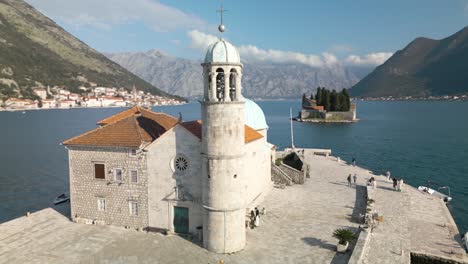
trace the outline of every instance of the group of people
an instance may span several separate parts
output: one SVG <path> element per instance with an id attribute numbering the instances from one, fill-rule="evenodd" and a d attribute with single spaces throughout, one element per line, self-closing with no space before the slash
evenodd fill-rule
<path id="1" fill-rule="evenodd" d="M 348 178 L 347 176 L 348 186 L 351 187 L 352 187 L 352 179 L 354 183 L 355 186 L 356 184 L 357 178 L 357 174 L 351 175 L 353 174 L 349 174 Z"/>
<path id="2" fill-rule="evenodd" d="M 393 184 L 393 189 L 396 191 L 401 191 L 403 186 L 404 182 L 402 178 L 398 179 L 395 177 L 392 178 Z"/>
<path id="3" fill-rule="evenodd" d="M 256 226 L 257 228 L 260 224 L 260 211 L 256 206 L 255 209 L 250 211 L 250 226 L 253 230 Z M 266 214 L 266 210 L 267 209 L 263 208 L 261 214 L 264 215 Z"/>
<path id="4" fill-rule="evenodd" d="M 404 182 L 402 178 L 391 177 L 391 173 L 388 170 L 385 174 L 385 178 L 386 177 L 388 182 L 393 181 L 393 189 L 396 191 L 401 191 L 404 184 Z M 347 178 L 347 182 L 349 187 L 352 187 L 354 182 L 354 185 L 356 185 L 357 178 L 357 174 L 351 175 L 353 174 L 349 174 Z M 374 177 L 371 177 L 367 182 L 367 186 L 372 186 L 374 190 L 375 189 L 377 188 L 377 182 Z"/>

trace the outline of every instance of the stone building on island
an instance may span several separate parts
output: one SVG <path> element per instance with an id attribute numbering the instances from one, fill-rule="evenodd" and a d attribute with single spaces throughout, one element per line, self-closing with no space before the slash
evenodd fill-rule
<path id="1" fill-rule="evenodd" d="M 272 187 L 271 176 L 272 145 L 267 142 L 267 126 L 263 112 L 258 105 L 242 96 L 242 67 L 239 54 L 235 47 L 227 41 L 221 39 L 209 47 L 203 64 L 204 88 L 204 97 L 201 102 L 202 120 L 184 122 L 171 116 L 138 107 L 134 107 L 97 122 L 100 127 L 63 142 L 69 153 L 69 162 L 71 209 L 72 219 L 78 222 L 113 225 L 152 230 L 164 230 L 177 233 L 196 233 L 198 229 L 203 229 L 203 246 L 211 251 L 221 253 L 235 252 L 243 249 L 246 242 L 246 221 L 250 211 L 259 204 Z"/>
<path id="2" fill-rule="evenodd" d="M 326 111 L 322 105 L 317 105 L 316 100 L 308 99 L 302 100 L 302 108 L 297 117 L 296 120 L 303 122 L 354 122 L 358 121 L 356 114 L 356 104 L 351 102 L 349 111 Z"/>

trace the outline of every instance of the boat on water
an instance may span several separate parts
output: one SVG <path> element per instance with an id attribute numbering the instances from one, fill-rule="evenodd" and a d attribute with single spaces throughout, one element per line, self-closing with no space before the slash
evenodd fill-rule
<path id="1" fill-rule="evenodd" d="M 438 188 L 440 189 L 442 188 L 447 189 L 449 190 L 449 195 L 447 195 L 444 194 L 440 192 L 425 186 L 419 186 L 418 189 L 419 191 L 427 193 L 437 197 L 441 199 L 445 202 L 449 202 L 453 199 L 452 198 L 450 195 L 450 189 L 448 187 L 444 187 Z"/>
<path id="2" fill-rule="evenodd" d="M 53 202 L 54 204 L 55 205 L 56 205 L 66 202 L 70 200 L 70 197 L 69 197 L 64 193 L 60 195 L 55 198 Z"/>

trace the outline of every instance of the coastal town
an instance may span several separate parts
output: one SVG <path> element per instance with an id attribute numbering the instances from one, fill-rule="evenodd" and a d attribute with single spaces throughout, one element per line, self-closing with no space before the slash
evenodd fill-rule
<path id="1" fill-rule="evenodd" d="M 111 107 L 143 106 L 148 107 L 162 105 L 177 105 L 185 103 L 179 100 L 155 95 L 139 90 L 135 87 L 130 91 L 124 88 L 106 87 L 100 87 L 95 84 L 88 88 L 83 86 L 78 88 L 82 94 L 74 93 L 64 87 L 54 86 L 56 87 L 38 87 L 32 89 L 37 98 L 34 100 L 22 98 L 10 98 L 3 100 L 0 99 L 0 111 L 30 110 L 39 109 L 51 109 L 88 108 Z"/>

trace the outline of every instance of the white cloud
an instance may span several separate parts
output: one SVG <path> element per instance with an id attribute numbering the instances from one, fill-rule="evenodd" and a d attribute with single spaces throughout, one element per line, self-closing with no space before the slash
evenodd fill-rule
<path id="1" fill-rule="evenodd" d="M 332 67 L 333 65 L 342 64 L 353 66 L 377 66 L 385 62 L 394 53 L 388 52 L 382 52 L 372 53 L 362 56 L 354 55 L 350 55 L 341 61 L 332 53 L 328 52 L 324 52 L 320 55 L 299 53 L 299 52 L 286 51 L 270 49 L 262 49 L 252 45 L 242 45 L 237 48 L 245 61 L 283 63 L 299 63 L 315 67 Z M 207 47 L 218 40 L 219 37 L 196 30 L 188 31 L 188 35 L 191 41 L 190 47 L 202 51 L 206 51 Z"/>
<path id="2" fill-rule="evenodd" d="M 271 49 L 265 50 L 252 45 L 243 45 L 238 47 L 239 52 L 243 58 L 248 61 L 283 63 L 299 63 L 315 67 L 331 66 L 340 62 L 336 57 L 336 56 L 330 53 L 322 53 L 321 55 L 307 54 L 296 52 Z M 195 30 L 187 32 L 191 42 L 191 47 L 201 51 L 206 51 L 207 47 L 218 40 L 218 37 Z"/>
<path id="3" fill-rule="evenodd" d="M 377 66 L 382 64 L 389 58 L 394 54 L 390 52 L 378 52 L 376 53 L 371 53 L 363 56 L 355 55 L 350 55 L 346 58 L 344 62 L 348 65 L 361 66 Z"/>
<path id="4" fill-rule="evenodd" d="M 163 4 L 156 0 L 52 0 L 25 0 L 29 3 L 47 15 L 63 23 L 77 27 L 86 26 L 92 26 L 99 29 L 109 30 L 116 25 L 132 22 L 142 22 L 155 31 L 160 32 L 164 32 L 182 28 L 183 29 L 191 29 L 203 27 L 207 23 L 196 16 L 184 12 L 176 8 Z"/>
<path id="5" fill-rule="evenodd" d="M 324 59 L 317 55 L 309 54 L 305 54 L 296 52 L 276 50 L 272 49 L 264 50 L 252 45 L 245 46 L 240 46 L 238 49 L 241 55 L 249 61 L 271 62 L 280 63 L 300 63 L 315 67 L 321 67 L 325 65 Z M 332 62 L 334 56 L 330 54 L 326 54 L 329 62 Z"/>
<path id="6" fill-rule="evenodd" d="M 197 30 L 192 30 L 187 33 L 191 41 L 191 47 L 198 50 L 202 51 L 206 51 L 206 50 L 211 44 L 216 42 L 219 39 L 216 36 L 204 33 Z"/>

